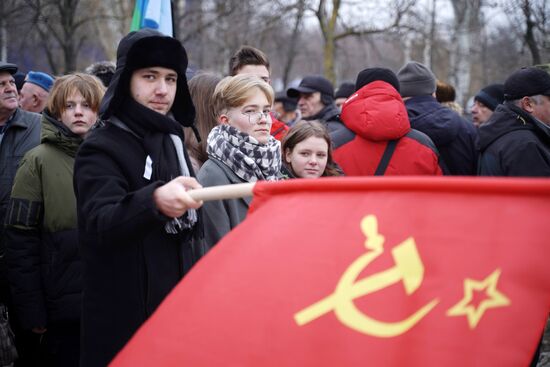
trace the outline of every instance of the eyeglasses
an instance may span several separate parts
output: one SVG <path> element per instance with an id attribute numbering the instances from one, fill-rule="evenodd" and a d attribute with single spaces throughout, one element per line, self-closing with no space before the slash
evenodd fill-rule
<path id="1" fill-rule="evenodd" d="M 270 118 L 270 112 L 242 112 L 243 115 L 247 116 L 250 124 L 257 124 L 260 120 L 261 122 L 262 117 L 265 117 L 266 119 Z"/>

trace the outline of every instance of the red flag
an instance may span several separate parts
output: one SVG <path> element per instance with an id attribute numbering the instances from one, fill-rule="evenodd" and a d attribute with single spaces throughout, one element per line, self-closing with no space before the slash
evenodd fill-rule
<path id="1" fill-rule="evenodd" d="M 256 184 L 252 208 L 245 221 L 225 237 L 182 281 L 113 361 L 112 366 L 354 366 L 363 365 L 386 366 L 528 366 L 536 349 L 550 307 L 550 268 L 547 263 L 550 181 L 530 179 L 433 178 L 337 178 Z"/>

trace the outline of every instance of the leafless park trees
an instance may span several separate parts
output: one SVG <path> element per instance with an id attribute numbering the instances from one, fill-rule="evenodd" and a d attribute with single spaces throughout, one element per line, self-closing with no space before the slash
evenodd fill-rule
<path id="1" fill-rule="evenodd" d="M 503 80 L 512 70 L 525 65 L 550 62 L 550 6 L 544 0 L 241 0 L 173 0 L 175 35 L 187 48 L 193 68 L 226 74 L 228 57 L 243 43 L 263 49 L 270 56 L 276 90 L 307 74 L 323 74 L 336 83 L 354 79 L 357 72 L 368 66 L 384 66 L 396 70 L 408 60 L 414 59 L 430 65 L 438 77 L 457 86 L 461 102 L 485 84 Z M 23 71 L 34 69 L 60 74 L 85 68 L 89 63 L 102 59 L 113 59 L 118 40 L 128 31 L 134 2 L 129 0 L 1 0 L 0 5 L 0 58 L 18 63 Z"/>

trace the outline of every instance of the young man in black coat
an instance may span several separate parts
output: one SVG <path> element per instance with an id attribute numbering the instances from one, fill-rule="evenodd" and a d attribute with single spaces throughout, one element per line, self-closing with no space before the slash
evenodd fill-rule
<path id="1" fill-rule="evenodd" d="M 194 119 L 194 108 L 189 94 L 185 72 L 188 62 L 186 53 L 180 42 L 150 29 L 143 29 L 129 34 L 121 40 L 117 52 L 117 69 L 99 109 L 103 126 L 95 129 L 81 146 L 75 161 L 75 189 L 77 205 L 80 251 L 84 263 L 81 350 L 81 366 L 106 366 L 139 327 L 155 310 L 164 298 L 198 259 L 201 251 L 195 246 L 200 242 L 197 209 L 202 203 L 194 201 L 185 191 L 200 187 L 195 179 L 188 156 L 183 147 L 183 126 L 192 126 Z"/>

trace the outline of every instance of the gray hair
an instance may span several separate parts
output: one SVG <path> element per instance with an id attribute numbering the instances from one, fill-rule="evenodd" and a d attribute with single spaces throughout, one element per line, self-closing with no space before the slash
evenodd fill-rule
<path id="1" fill-rule="evenodd" d="M 540 95 L 528 96 L 524 96 L 530 98 L 534 101 L 535 106 L 536 105 L 540 105 L 542 102 L 543 104 L 542 95 L 538 94 Z M 518 99 L 509 101 L 509 103 L 521 108 L 521 101 L 524 97 L 520 98 L 522 99 Z"/>

